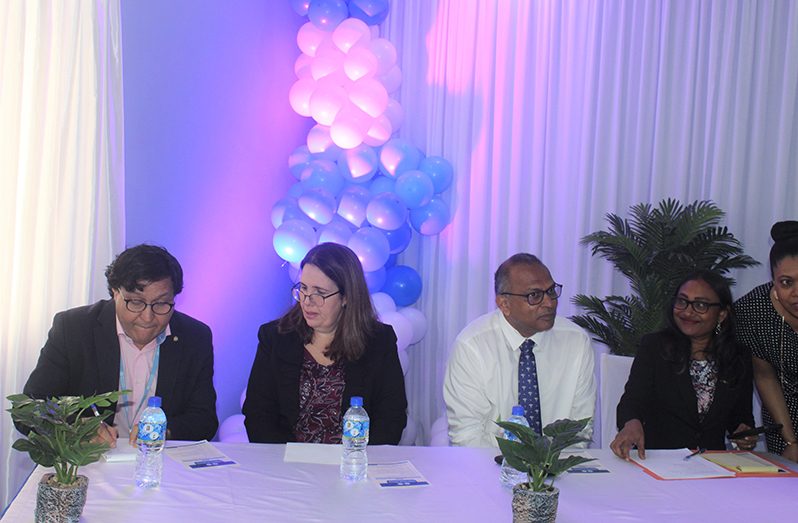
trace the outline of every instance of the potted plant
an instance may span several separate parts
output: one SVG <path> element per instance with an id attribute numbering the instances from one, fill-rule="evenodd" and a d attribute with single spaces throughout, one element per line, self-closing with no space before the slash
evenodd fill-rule
<path id="1" fill-rule="evenodd" d="M 528 481 L 514 486 L 512 503 L 514 523 L 527 522 L 554 522 L 556 517 L 559 491 L 553 484 L 554 478 L 558 475 L 577 465 L 594 460 L 583 456 L 572 455 L 560 458 L 561 451 L 572 445 L 590 440 L 581 434 L 592 418 L 587 418 L 579 420 L 560 419 L 543 428 L 543 434 L 539 435 L 531 428 L 517 423 L 502 421 L 496 422 L 500 427 L 518 436 L 519 442 L 497 437 L 498 444 L 504 458 L 509 465 L 520 471 L 526 472 Z"/>
<path id="2" fill-rule="evenodd" d="M 675 290 L 676 284 L 688 274 L 699 269 L 713 270 L 725 275 L 729 270 L 759 265 L 757 261 L 744 254 L 740 242 L 720 222 L 726 214 L 711 201 L 696 201 L 686 206 L 674 199 L 665 199 L 654 209 L 651 204 L 642 203 L 631 207 L 629 220 L 611 213 L 606 215 L 608 230 L 595 232 L 582 238 L 581 243 L 591 246 L 592 254 L 609 260 L 628 281 L 632 294 L 628 296 L 609 296 L 602 298 L 580 294 L 573 298 L 574 304 L 586 310 L 586 314 L 572 317 L 573 321 L 591 333 L 595 340 L 607 345 L 612 354 L 634 356 L 643 334 L 663 329 L 665 321 L 664 311 Z"/>
<path id="3" fill-rule="evenodd" d="M 27 432 L 27 436 L 17 439 L 12 446 L 16 450 L 30 453 L 31 460 L 43 467 L 54 467 L 54 472 L 43 475 L 38 487 L 35 516 L 37 522 L 78 522 L 85 503 L 89 478 L 77 474 L 79 467 L 98 461 L 101 456 L 109 447 L 107 443 L 92 441 L 104 419 L 110 415 L 111 411 L 91 416 L 83 416 L 91 413 L 92 406 L 108 407 L 127 391 L 114 391 L 89 397 L 77 396 L 66 396 L 47 399 L 34 399 L 22 394 L 7 396 L 13 405 L 8 411 L 17 427 Z"/>

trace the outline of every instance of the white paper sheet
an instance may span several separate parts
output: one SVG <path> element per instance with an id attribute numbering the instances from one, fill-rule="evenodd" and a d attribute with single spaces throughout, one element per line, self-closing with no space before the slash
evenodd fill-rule
<path id="1" fill-rule="evenodd" d="M 182 464 L 188 469 L 195 470 L 237 465 L 237 463 L 221 452 L 209 442 L 205 440 L 193 443 L 181 444 L 173 446 L 167 446 L 165 449 L 166 454 L 174 460 Z"/>
<path id="2" fill-rule="evenodd" d="M 663 479 L 694 479 L 728 477 L 734 477 L 735 473 L 707 460 L 703 459 L 698 455 L 687 460 L 683 459 L 693 453 L 690 449 L 662 449 L 654 450 L 646 450 L 646 459 L 642 460 L 637 455 L 636 450 L 629 454 L 632 460 L 652 472 L 657 476 Z"/>
<path id="3" fill-rule="evenodd" d="M 302 443 L 290 442 L 286 444 L 284 458 L 284 462 L 310 463 L 315 464 L 336 465 L 340 465 L 343 448 L 341 444 L 324 444 Z"/>
<path id="4" fill-rule="evenodd" d="M 369 479 L 376 483 L 381 487 L 386 488 L 427 486 L 430 484 L 409 460 L 392 462 L 369 464 L 367 474 Z"/>
<path id="5" fill-rule="evenodd" d="M 118 439 L 117 442 L 116 447 L 108 450 L 103 456 L 103 460 L 110 463 L 125 462 L 131 462 L 136 460 L 137 450 L 138 450 L 135 446 L 131 446 L 128 439 Z"/>

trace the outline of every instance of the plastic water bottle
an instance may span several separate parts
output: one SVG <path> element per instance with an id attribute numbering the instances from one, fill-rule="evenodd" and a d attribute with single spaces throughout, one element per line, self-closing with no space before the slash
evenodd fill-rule
<path id="1" fill-rule="evenodd" d="M 161 398 L 156 395 L 149 398 L 147 408 L 142 412 L 138 426 L 137 444 L 138 449 L 135 478 L 136 486 L 144 488 L 153 488 L 160 486 L 163 464 L 163 449 L 165 442 L 167 420 L 164 412 L 161 408 Z"/>
<path id="2" fill-rule="evenodd" d="M 503 459 L 501 467 L 501 481 L 503 485 L 511 488 L 517 484 L 527 481 L 527 473 L 517 470 L 511 466 Z M 511 416 L 506 421 L 515 423 L 529 427 L 528 422 L 524 415 L 524 410 L 522 406 L 517 405 L 512 408 Z M 505 439 L 513 441 L 520 441 L 512 432 L 505 430 L 504 435 Z"/>
<path id="3" fill-rule="evenodd" d="M 343 430 L 342 435 L 343 451 L 340 468 L 340 478 L 352 481 L 359 481 L 366 479 L 368 462 L 367 453 L 367 446 L 369 435 L 369 427 L 370 421 L 367 413 L 363 407 L 363 398 L 358 396 L 352 396 L 350 402 L 350 406 L 343 417 Z"/>

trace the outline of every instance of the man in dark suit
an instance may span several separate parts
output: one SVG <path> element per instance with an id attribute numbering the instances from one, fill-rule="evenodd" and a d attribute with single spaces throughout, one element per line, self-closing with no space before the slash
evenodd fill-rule
<path id="1" fill-rule="evenodd" d="M 111 299 L 61 312 L 56 315 L 36 367 L 24 387 L 24 394 L 40 398 L 67 395 L 89 395 L 122 389 L 133 390 L 118 402 L 113 413 L 100 428 L 98 438 L 115 445 L 117 437 L 134 439 L 137 431 L 137 421 L 150 396 L 160 396 L 167 419 L 167 438 L 189 440 L 211 439 L 217 430 L 216 395 L 213 383 L 213 353 L 211 332 L 208 326 L 174 309 L 174 297 L 183 290 L 183 273 L 179 263 L 165 248 L 139 244 L 120 253 L 105 272 Z"/>

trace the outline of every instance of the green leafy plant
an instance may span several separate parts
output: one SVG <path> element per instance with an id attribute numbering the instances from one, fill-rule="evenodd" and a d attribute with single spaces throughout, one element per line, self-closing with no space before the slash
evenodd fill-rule
<path id="1" fill-rule="evenodd" d="M 563 450 L 577 443 L 591 441 L 581 434 L 592 418 L 585 418 L 580 420 L 560 419 L 543 428 L 543 435 L 538 435 L 532 428 L 516 423 L 504 421 L 497 422 L 497 425 L 518 437 L 519 442 L 496 437 L 503 456 L 509 465 L 516 469 L 527 473 L 529 489 L 536 492 L 552 490 L 554 477 L 577 465 L 594 460 L 581 456 L 571 455 L 564 458 L 559 457 Z M 546 483 L 547 478 L 551 479 L 550 483 Z"/>
<path id="2" fill-rule="evenodd" d="M 695 270 L 713 270 L 725 275 L 732 269 L 751 267 L 760 263 L 744 254 L 741 244 L 725 226 L 719 226 L 725 213 L 710 201 L 697 201 L 685 206 L 673 198 L 660 201 L 656 209 L 646 202 L 631 207 L 629 220 L 611 213 L 606 215 L 608 230 L 595 232 L 582 238 L 581 243 L 591 247 L 592 255 L 607 259 L 628 281 L 632 294 L 628 296 L 613 295 L 602 298 L 580 294 L 573 297 L 573 303 L 586 310 L 585 314 L 572 317 L 573 321 L 591 333 L 595 340 L 607 345 L 613 354 L 634 355 L 643 335 L 662 329 L 666 323 L 664 313 L 679 281 Z"/>
<path id="3" fill-rule="evenodd" d="M 108 443 L 92 442 L 101 424 L 112 412 L 108 411 L 98 416 L 83 416 L 93 404 L 98 407 L 107 407 L 118 400 L 119 396 L 131 391 L 114 391 L 89 397 L 77 396 L 66 396 L 47 399 L 34 399 L 24 394 L 11 395 L 6 398 L 12 402 L 12 407 L 7 409 L 16 425 L 30 430 L 26 437 L 18 438 L 11 446 L 16 450 L 28 453 L 34 462 L 45 467 L 53 467 L 55 471 L 55 481 L 62 486 L 70 486 L 76 482 L 78 467 L 98 461 L 101 456 L 109 447 Z"/>

